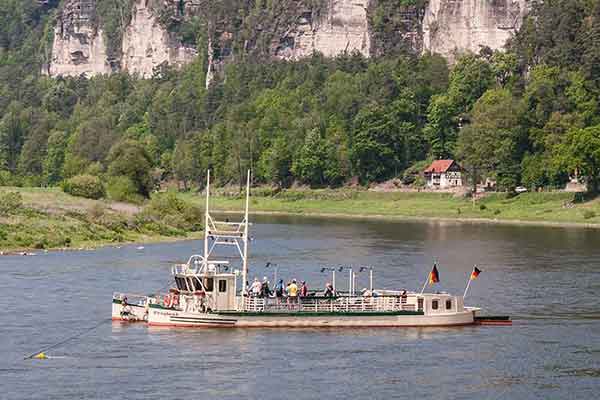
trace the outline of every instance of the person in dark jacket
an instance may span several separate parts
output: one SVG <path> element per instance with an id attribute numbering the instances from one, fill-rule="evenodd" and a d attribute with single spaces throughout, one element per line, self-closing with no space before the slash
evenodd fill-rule
<path id="1" fill-rule="evenodd" d="M 271 291 L 269 285 L 269 283 L 267 277 L 264 277 L 263 280 L 261 288 L 261 297 L 268 297 L 271 295 Z"/>
<path id="2" fill-rule="evenodd" d="M 284 284 L 282 279 L 280 279 L 277 283 L 275 287 L 275 295 L 279 302 L 282 297 L 283 297 L 284 291 Z"/>

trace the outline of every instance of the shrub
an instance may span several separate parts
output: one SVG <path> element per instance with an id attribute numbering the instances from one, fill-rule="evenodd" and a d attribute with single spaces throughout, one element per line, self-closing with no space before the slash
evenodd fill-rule
<path id="1" fill-rule="evenodd" d="M 97 176 L 89 175 L 77 175 L 63 182 L 62 187 L 64 192 L 75 196 L 93 199 L 99 199 L 105 196 L 105 190 L 103 184 Z"/>
<path id="2" fill-rule="evenodd" d="M 497 209 L 494 210 L 494 215 L 499 215 L 501 212 L 501 210 Z"/>
<path id="3" fill-rule="evenodd" d="M 1 225 L 0 227 L 0 241 L 2 241 L 7 240 L 8 236 L 8 234 L 5 229 Z"/>
<path id="4" fill-rule="evenodd" d="M 423 170 L 425 170 L 431 162 L 431 160 L 424 160 L 415 163 L 404 171 L 402 177 L 402 182 L 406 185 L 414 184 L 416 180 L 423 181 L 425 184 L 422 174 Z M 416 186 L 419 187 L 418 183 Z"/>
<path id="5" fill-rule="evenodd" d="M 0 193 L 0 214 L 8 214 L 12 213 L 21 208 L 23 204 L 22 201 L 22 197 L 20 193 L 16 192 L 9 192 L 5 193 Z"/>
<path id="6" fill-rule="evenodd" d="M 584 219 L 591 219 L 595 217 L 596 217 L 596 215 L 595 211 L 591 210 L 585 210 L 584 209 L 583 214 Z"/>
<path id="7" fill-rule="evenodd" d="M 202 229 L 202 214 L 200 208 L 197 207 L 177 197 L 175 193 L 166 193 L 168 194 L 157 195 L 152 198 L 142 212 L 144 218 L 162 222 L 177 228 L 193 231 Z"/>
<path id="8" fill-rule="evenodd" d="M 110 178 L 107 187 L 108 197 L 113 200 L 134 203 L 139 204 L 143 201 L 143 197 L 138 194 L 136 186 L 131 179 L 125 176 L 116 176 Z"/>
<path id="9" fill-rule="evenodd" d="M 0 170 L 0 186 L 21 186 L 21 181 L 20 177 L 17 176 L 10 173 L 9 171 L 5 170 Z"/>
<path id="10" fill-rule="evenodd" d="M 487 209 L 487 206 L 484 204 L 480 204 L 479 209 L 482 210 L 482 211 Z"/>

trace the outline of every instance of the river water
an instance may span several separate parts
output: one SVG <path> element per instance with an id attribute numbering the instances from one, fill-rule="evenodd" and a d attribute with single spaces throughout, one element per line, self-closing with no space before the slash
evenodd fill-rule
<path id="1" fill-rule="evenodd" d="M 484 272 L 472 285 L 465 303 L 483 307 L 487 314 L 510 314 L 515 321 L 512 327 L 479 327 L 410 329 L 248 330 L 159 329 L 107 322 L 83 336 L 49 352 L 50 360 L 23 360 L 24 356 L 86 329 L 109 317 L 113 290 L 147 294 L 167 284 L 171 261 L 185 260 L 191 253 L 201 253 L 201 241 L 107 248 L 94 251 L 38 254 L 34 257 L 0 257 L 0 399 L 165 399 L 169 398 L 272 399 L 426 398 L 447 399 L 595 399 L 600 390 L 600 232 L 596 230 L 438 223 L 395 223 L 280 217 L 259 217 L 252 228 L 251 277 L 273 276 L 274 268 L 263 268 L 267 261 L 278 265 L 279 277 L 305 279 L 311 288 L 322 287 L 331 276 L 320 272 L 320 266 L 374 265 L 376 287 L 420 289 L 435 258 L 438 262 L 441 281 L 437 289 L 461 294 L 474 263 Z M 369 285 L 366 271 L 358 276 L 357 289 Z M 347 273 L 339 273 L 337 284 L 340 289 L 347 287 Z"/>

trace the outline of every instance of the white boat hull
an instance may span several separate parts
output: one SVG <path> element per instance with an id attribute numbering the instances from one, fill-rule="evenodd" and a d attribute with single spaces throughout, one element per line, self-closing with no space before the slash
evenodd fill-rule
<path id="1" fill-rule="evenodd" d="M 113 299 L 112 308 L 112 321 L 137 322 L 147 322 L 147 307 L 144 305 L 132 304 L 128 304 L 124 306 L 121 301 Z"/>
<path id="2" fill-rule="evenodd" d="M 266 313 L 236 312 L 204 313 L 180 311 L 173 309 L 159 308 L 150 306 L 148 316 L 148 326 L 190 327 L 249 328 L 257 327 L 266 328 L 308 328 L 347 327 L 351 328 L 366 327 L 424 327 L 461 326 L 474 324 L 474 312 L 470 310 L 454 313 L 447 313 L 436 315 L 425 315 L 414 312 L 403 312 L 377 313 L 371 312 L 359 313 L 355 312 L 349 313 Z"/>

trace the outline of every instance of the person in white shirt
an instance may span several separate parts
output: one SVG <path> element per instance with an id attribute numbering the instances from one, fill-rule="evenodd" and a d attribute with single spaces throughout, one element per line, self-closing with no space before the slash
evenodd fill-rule
<path id="1" fill-rule="evenodd" d="M 262 288 L 262 283 L 255 277 L 252 285 L 251 286 L 251 292 L 253 296 L 257 297 L 260 295 Z"/>

